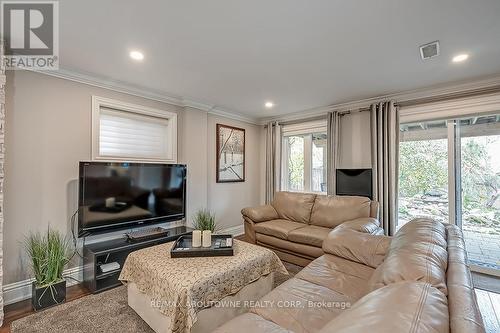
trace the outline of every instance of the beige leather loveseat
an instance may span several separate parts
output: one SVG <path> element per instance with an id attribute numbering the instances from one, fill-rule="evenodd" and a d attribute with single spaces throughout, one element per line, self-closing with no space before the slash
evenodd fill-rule
<path id="1" fill-rule="evenodd" d="M 383 233 L 378 220 L 378 203 L 365 197 L 347 196 L 331 196 L 301 193 L 285 192 L 277 192 L 272 204 L 251 208 L 246 208 L 241 211 L 245 222 L 245 236 L 247 241 L 267 247 L 275 251 L 282 260 L 304 266 L 323 254 L 322 245 L 323 241 L 331 230 L 344 223 L 357 230 L 372 233 Z"/>
<path id="2" fill-rule="evenodd" d="M 462 233 L 458 227 L 426 219 L 417 219 L 403 226 L 393 238 L 385 236 L 362 233 L 348 228 L 338 228 L 331 232 L 323 243 L 324 255 L 314 261 L 295 276 L 266 295 L 247 313 L 235 318 L 216 330 L 217 333 L 258 333 L 265 332 L 282 333 L 286 332 L 305 333 L 357 333 L 361 332 L 380 333 L 410 332 L 415 333 L 479 333 L 485 331 L 483 323 L 477 304 L 468 265 Z"/>

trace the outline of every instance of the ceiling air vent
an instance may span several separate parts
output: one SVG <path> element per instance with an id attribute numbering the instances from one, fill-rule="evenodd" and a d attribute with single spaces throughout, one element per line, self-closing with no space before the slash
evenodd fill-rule
<path id="1" fill-rule="evenodd" d="M 435 41 L 430 43 L 420 46 L 420 53 L 423 60 L 429 59 L 438 56 L 440 52 L 439 43 L 439 41 Z"/>

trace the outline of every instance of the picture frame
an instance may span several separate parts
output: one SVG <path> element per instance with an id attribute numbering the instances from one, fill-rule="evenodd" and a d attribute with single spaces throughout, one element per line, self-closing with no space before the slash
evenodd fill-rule
<path id="1" fill-rule="evenodd" d="M 246 169 L 245 164 L 246 161 L 245 156 L 245 129 L 221 124 L 216 124 L 216 183 L 225 183 L 244 182 Z"/>

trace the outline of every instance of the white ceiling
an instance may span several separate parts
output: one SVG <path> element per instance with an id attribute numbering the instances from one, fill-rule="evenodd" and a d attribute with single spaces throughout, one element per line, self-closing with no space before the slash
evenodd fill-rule
<path id="1" fill-rule="evenodd" d="M 60 62 L 63 69 L 92 75 L 99 78 L 116 80 L 145 88 L 212 104 L 252 117 L 265 117 L 429 86 L 442 83 L 482 77 L 500 73 L 500 0 L 349 0 L 179 0 L 175 1 L 101 0 L 60 0 Z M 418 46 L 435 40 L 441 41 L 441 56 L 427 61 L 420 60 Z M 127 56 L 131 49 L 142 49 L 146 58 L 141 64 L 133 61 Z M 470 53 L 469 61 L 459 64 L 451 64 L 451 56 L 462 52 Z M 266 110 L 263 103 L 270 99 L 277 104 L 273 110 Z"/>

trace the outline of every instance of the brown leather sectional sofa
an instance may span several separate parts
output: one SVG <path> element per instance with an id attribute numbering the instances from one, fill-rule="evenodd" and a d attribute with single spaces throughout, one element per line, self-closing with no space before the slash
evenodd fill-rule
<path id="1" fill-rule="evenodd" d="M 295 276 L 266 295 L 247 313 L 239 316 L 217 329 L 215 333 L 259 333 L 263 332 L 282 333 L 287 332 L 306 333 L 357 333 L 361 332 L 380 333 L 418 332 L 427 333 L 481 333 L 486 331 L 478 308 L 467 260 L 462 232 L 454 225 L 444 224 L 428 219 L 417 219 L 403 226 L 394 237 L 367 234 L 348 228 L 338 228 L 331 232 L 323 243 L 324 255 L 315 260 Z"/>
<path id="2" fill-rule="evenodd" d="M 363 232 L 378 234 L 383 233 L 378 220 L 378 203 L 365 197 L 347 196 L 331 196 L 289 192 L 277 192 L 272 204 L 251 208 L 246 208 L 242 210 L 244 221 L 246 239 L 252 243 L 267 247 L 275 251 L 281 259 L 301 266 L 305 266 L 315 259 L 324 254 L 322 247 L 323 241 L 334 228 L 342 224 Z"/>

